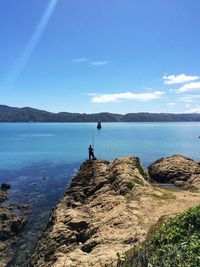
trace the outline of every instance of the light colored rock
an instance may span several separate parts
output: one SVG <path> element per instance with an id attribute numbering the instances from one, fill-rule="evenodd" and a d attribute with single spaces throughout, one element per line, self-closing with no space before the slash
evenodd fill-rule
<path id="1" fill-rule="evenodd" d="M 1 191 L 0 192 L 0 203 L 4 202 L 7 198 L 7 192 Z"/>
<path id="2" fill-rule="evenodd" d="M 0 207 L 0 267 L 2 267 L 7 266 L 7 265 L 12 258 L 14 254 L 14 250 L 13 243 L 15 243 L 19 240 L 21 232 L 22 232 L 28 220 L 27 216 L 23 214 L 23 212 L 18 210 L 17 214 L 16 211 L 17 207 L 12 205 L 6 205 Z"/>
<path id="3" fill-rule="evenodd" d="M 46 267 L 50 266 L 57 267 L 109 267 L 116 266 L 116 252 L 124 252 L 130 249 L 133 245 L 144 241 L 150 228 L 157 223 L 160 217 L 165 216 L 170 216 L 177 212 L 184 210 L 199 203 L 200 196 L 188 191 L 181 190 L 177 191 L 155 187 L 150 182 L 147 174 L 140 164 L 138 159 L 133 157 L 117 159 L 110 163 L 106 161 L 97 160 L 95 161 L 87 161 L 81 166 L 80 170 L 73 179 L 69 188 L 64 196 L 52 212 L 47 228 L 43 235 L 39 241 L 36 249 L 29 262 L 28 266 L 35 267 Z"/>

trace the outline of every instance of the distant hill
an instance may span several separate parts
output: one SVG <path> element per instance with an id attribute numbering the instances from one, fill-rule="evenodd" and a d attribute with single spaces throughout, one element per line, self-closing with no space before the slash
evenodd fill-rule
<path id="1" fill-rule="evenodd" d="M 170 122 L 193 121 L 200 121 L 200 114 L 195 113 L 191 114 L 182 114 L 160 113 L 129 113 L 125 115 L 119 114 L 115 114 L 106 112 L 90 114 L 82 113 L 74 113 L 64 112 L 54 113 L 42 110 L 40 110 L 28 107 L 21 108 L 5 106 L 6 105 L 0 105 L 0 122 L 97 122 L 99 119 L 103 122 Z"/>
<path id="2" fill-rule="evenodd" d="M 125 115 L 123 115 L 122 120 L 124 122 L 173 122 L 196 121 L 200 121 L 200 114 L 196 113 L 188 114 L 182 114 L 164 113 L 129 113 Z"/>

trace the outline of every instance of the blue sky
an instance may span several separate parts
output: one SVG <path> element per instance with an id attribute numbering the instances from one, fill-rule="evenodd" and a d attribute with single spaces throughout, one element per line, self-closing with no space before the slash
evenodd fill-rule
<path id="1" fill-rule="evenodd" d="M 199 32 L 200 20 L 200 0 L 194 0 L 78 0 L 0 0 L 0 7 L 0 104 L 22 107 L 29 106 L 56 112 L 62 111 L 91 113 L 104 111 L 120 113 L 139 112 L 200 112 L 200 36 Z"/>

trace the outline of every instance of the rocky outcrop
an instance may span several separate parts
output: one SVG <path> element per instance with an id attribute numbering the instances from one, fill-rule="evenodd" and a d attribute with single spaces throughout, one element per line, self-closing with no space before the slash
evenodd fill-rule
<path id="1" fill-rule="evenodd" d="M 148 175 L 144 169 L 140 164 L 139 159 L 134 157 L 116 159 L 111 163 L 102 160 L 86 161 L 72 180 L 71 184 L 63 197 L 52 212 L 46 229 L 43 233 L 33 254 L 28 264 L 29 267 L 45 267 L 49 266 L 60 267 L 87 267 L 92 266 L 97 267 L 116 266 L 116 253 L 128 251 L 132 245 L 143 242 L 150 228 L 157 223 L 160 217 L 173 214 L 193 206 L 199 202 L 200 197 L 197 193 L 181 190 L 175 192 L 153 186 L 149 181 Z"/>
<path id="2" fill-rule="evenodd" d="M 7 190 L 10 189 L 10 185 L 5 183 L 1 184 L 0 199 L 0 203 L 3 203 L 7 198 L 7 194 L 8 196 Z"/>
<path id="3" fill-rule="evenodd" d="M 200 189 L 200 163 L 193 160 L 180 155 L 175 155 L 170 157 L 164 158 L 162 158 L 151 165 L 150 165 L 148 169 L 149 175 L 154 181 L 161 183 L 173 183 L 186 189 Z"/>
<path id="4" fill-rule="evenodd" d="M 61 266 L 65 261 L 65 266 L 88 266 L 96 264 L 102 261 L 110 263 L 110 257 L 115 258 L 115 250 L 121 250 L 129 241 L 132 235 L 131 231 L 130 223 L 126 209 L 126 200 L 124 196 L 134 188 L 140 188 L 142 186 L 150 187 L 143 175 L 146 175 L 137 158 L 127 158 L 125 159 L 118 159 L 110 163 L 106 161 L 87 161 L 82 165 L 78 174 L 74 177 L 66 194 L 57 206 L 52 214 L 48 227 L 39 243 L 37 248 L 30 262 L 30 266 L 52 266 L 52 264 L 57 264 L 54 266 Z M 124 216 L 127 220 L 126 231 L 118 231 L 124 223 Z M 112 246 L 116 246 L 114 250 Z"/>
<path id="5" fill-rule="evenodd" d="M 12 205 L 3 205 L 5 206 L 0 206 L 0 267 L 7 266 L 7 265 L 13 257 L 13 256 L 15 249 L 15 245 L 19 239 L 22 232 L 28 220 L 28 217 L 25 210 L 28 208 L 24 205 L 20 206 Z M 3 202 L 6 200 L 7 196 L 6 192 L 0 192 L 0 201 Z"/>
<path id="6" fill-rule="evenodd" d="M 10 189 L 12 187 L 10 185 L 6 183 L 2 183 L 1 186 L 1 190 L 5 191 Z"/>
<path id="7" fill-rule="evenodd" d="M 7 198 L 7 192 L 0 191 L 0 203 L 4 202 Z"/>

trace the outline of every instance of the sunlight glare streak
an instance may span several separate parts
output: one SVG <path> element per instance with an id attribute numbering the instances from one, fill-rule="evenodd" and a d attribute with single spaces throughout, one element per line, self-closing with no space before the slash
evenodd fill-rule
<path id="1" fill-rule="evenodd" d="M 58 0 L 50 0 L 50 1 L 38 25 L 30 40 L 27 44 L 22 54 L 18 59 L 9 73 L 7 77 L 5 82 L 8 83 L 14 83 L 18 78 L 26 66 L 32 53 L 36 47 L 42 35 L 45 30 L 48 23 L 55 9 Z"/>

